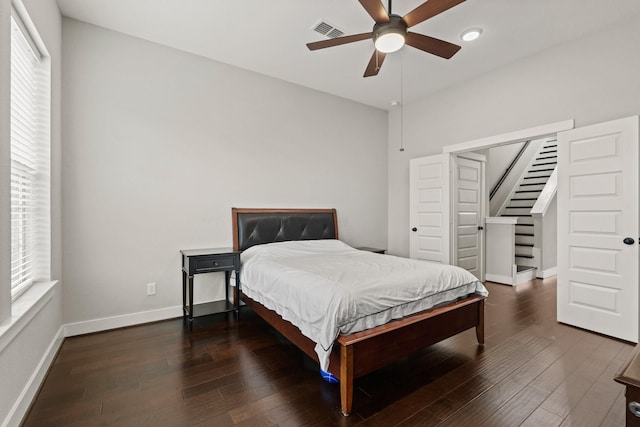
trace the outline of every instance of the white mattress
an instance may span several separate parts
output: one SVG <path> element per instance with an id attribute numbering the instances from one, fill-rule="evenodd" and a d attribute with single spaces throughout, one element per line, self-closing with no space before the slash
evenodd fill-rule
<path id="1" fill-rule="evenodd" d="M 298 327 L 302 333 L 316 343 L 315 350 L 318 355 L 322 371 L 328 371 L 329 357 L 334 342 L 339 334 L 348 334 L 368 329 L 470 294 L 488 295 L 486 288 L 470 273 L 462 268 L 356 250 L 340 240 L 325 240 L 282 242 L 254 246 L 244 251 L 241 256 L 242 266 L 240 275 L 242 292 Z"/>

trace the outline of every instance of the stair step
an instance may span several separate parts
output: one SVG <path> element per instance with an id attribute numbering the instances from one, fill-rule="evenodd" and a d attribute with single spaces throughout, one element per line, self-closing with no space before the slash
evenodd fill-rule
<path id="1" fill-rule="evenodd" d="M 537 200 L 537 198 L 512 198 L 511 201 L 526 201 Z"/>
<path id="2" fill-rule="evenodd" d="M 521 216 L 522 217 L 519 217 L 516 225 L 532 225 L 533 227 L 533 218 Z M 530 221 L 532 222 L 529 222 Z"/>
<path id="3" fill-rule="evenodd" d="M 518 227 L 523 224 L 516 224 L 516 226 L 515 230 L 516 234 L 523 234 L 523 236 L 516 236 L 516 238 L 521 239 L 519 238 L 526 239 L 530 239 L 534 238 L 533 233 L 533 229 L 529 228 L 518 228 Z M 532 235 L 527 235 L 530 234 Z"/>
<path id="4" fill-rule="evenodd" d="M 532 165 L 532 167 L 539 166 L 556 165 L 557 165 L 557 162 L 545 162 L 541 163 L 536 163 Z"/>
<path id="5" fill-rule="evenodd" d="M 523 178 L 525 179 L 531 179 L 544 178 L 548 178 L 552 175 L 542 175 L 538 176 L 527 176 Z"/>
<path id="6" fill-rule="evenodd" d="M 544 160 L 557 158 L 557 155 L 552 155 L 554 156 L 545 156 L 537 157 L 536 160 Z"/>
<path id="7" fill-rule="evenodd" d="M 521 236 L 534 237 L 534 234 L 532 233 L 517 233 L 516 231 L 515 235 L 517 236 Z"/>
<path id="8" fill-rule="evenodd" d="M 532 215 L 530 214 L 503 214 L 500 216 L 505 217 L 532 217 Z"/>
<path id="9" fill-rule="evenodd" d="M 533 244 L 521 243 L 516 243 L 515 246 L 515 256 L 518 257 L 533 256 Z"/>
<path id="10" fill-rule="evenodd" d="M 535 270 L 536 268 L 531 266 L 517 265 L 517 273 L 520 273 L 531 270 Z"/>
<path id="11" fill-rule="evenodd" d="M 524 195 L 538 198 L 542 192 L 542 188 L 525 187 L 517 191 L 517 193 L 523 194 L 524 192 Z"/>
<path id="12" fill-rule="evenodd" d="M 550 145 L 546 145 L 544 146 L 545 150 L 547 148 L 557 147 L 557 144 L 551 144 Z"/>
<path id="13" fill-rule="evenodd" d="M 556 168 L 545 168 L 541 169 L 529 170 L 529 173 L 541 172 L 552 171 Z M 535 166 L 534 164 L 533 166 Z"/>
<path id="14" fill-rule="evenodd" d="M 515 255 L 516 259 L 517 257 L 522 258 L 532 259 L 535 257 L 532 255 L 520 254 L 516 253 Z"/>
<path id="15" fill-rule="evenodd" d="M 524 184 L 520 184 L 520 186 L 529 186 L 544 185 L 544 183 L 522 183 Z"/>
<path id="16" fill-rule="evenodd" d="M 516 238 L 515 245 L 522 244 L 533 244 L 533 237 L 528 237 L 516 236 Z M 516 251 L 520 252 L 517 248 Z"/>
<path id="17" fill-rule="evenodd" d="M 542 151 L 537 154 L 541 155 L 544 154 L 557 153 L 557 150 L 553 149 L 555 150 L 552 150 Z"/>
<path id="18" fill-rule="evenodd" d="M 517 258 L 515 260 L 516 265 L 535 267 L 534 262 L 535 264 L 535 259 Z M 518 277 L 522 275 L 526 275 L 534 272 L 525 272 L 523 273 L 518 273 Z"/>
<path id="19" fill-rule="evenodd" d="M 533 202 L 521 201 L 516 200 L 512 200 L 509 204 L 509 206 L 505 206 L 505 209 L 523 209 L 528 211 L 524 213 L 529 213 L 529 212 L 533 206 Z"/>
<path id="20" fill-rule="evenodd" d="M 513 209 L 524 209 L 529 210 L 533 207 L 534 201 L 523 201 L 511 199 L 508 206 L 504 207 L 506 208 Z"/>
<path id="21" fill-rule="evenodd" d="M 532 224 L 523 224 L 519 223 L 515 225 L 518 226 L 531 227 L 535 226 Z"/>

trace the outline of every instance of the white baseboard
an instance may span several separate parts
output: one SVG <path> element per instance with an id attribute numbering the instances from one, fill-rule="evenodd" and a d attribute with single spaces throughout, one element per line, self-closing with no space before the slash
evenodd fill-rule
<path id="1" fill-rule="evenodd" d="M 20 425 L 39 389 L 64 339 L 64 324 L 59 329 L 37 366 L 35 370 L 24 387 L 15 403 L 7 415 L 4 421 L 3 420 L 1 426 L 18 426 Z"/>
<path id="2" fill-rule="evenodd" d="M 64 336 L 67 337 L 97 332 L 124 327 L 169 319 L 183 316 L 183 310 L 181 306 L 175 306 L 161 309 L 129 314 L 74 323 L 64 325 Z"/>
<path id="3" fill-rule="evenodd" d="M 536 269 L 534 268 L 532 269 L 517 273 L 515 283 L 517 285 L 523 283 L 528 282 L 536 278 Z"/>
<path id="4" fill-rule="evenodd" d="M 553 267 L 545 270 L 539 270 L 538 275 L 537 273 L 537 278 L 540 278 L 545 279 L 549 277 L 556 276 L 557 274 L 557 267 Z"/>
<path id="5" fill-rule="evenodd" d="M 504 275 L 491 274 L 487 273 L 484 278 L 488 281 L 495 282 L 500 284 L 504 284 L 512 286 L 513 284 L 514 279 L 512 277 Z"/>

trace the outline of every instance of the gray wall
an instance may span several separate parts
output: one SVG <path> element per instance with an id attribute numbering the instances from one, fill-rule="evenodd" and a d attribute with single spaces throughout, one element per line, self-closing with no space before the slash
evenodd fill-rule
<path id="1" fill-rule="evenodd" d="M 540 53 L 438 93 L 420 101 L 405 106 L 404 152 L 398 152 L 399 116 L 397 111 L 390 114 L 389 167 L 389 251 L 396 254 L 409 255 L 409 159 L 440 153 L 445 146 L 574 118 L 577 127 L 633 115 L 640 114 L 640 57 L 638 53 L 640 16 L 636 16 L 621 24 Z"/>
<path id="2" fill-rule="evenodd" d="M 63 19 L 63 129 L 64 139 L 63 258 L 65 321 L 71 323 L 180 306 L 181 302 L 179 249 L 232 246 L 231 207 L 326 207 L 338 209 L 340 236 L 349 244 L 387 247 L 387 223 L 387 112 L 216 62 L 74 20 Z M 196 293 L 203 299 L 219 297 L 221 275 L 196 276 Z M 145 284 L 157 282 L 157 296 L 147 297 Z"/>
<path id="3" fill-rule="evenodd" d="M 485 177 L 487 192 L 490 192 L 497 183 L 516 156 L 524 144 L 525 143 L 516 143 L 497 147 L 493 147 L 483 151 L 487 158 L 487 168 Z"/>

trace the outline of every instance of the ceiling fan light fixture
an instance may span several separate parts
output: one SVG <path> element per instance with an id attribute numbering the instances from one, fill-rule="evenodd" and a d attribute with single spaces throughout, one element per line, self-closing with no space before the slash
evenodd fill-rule
<path id="1" fill-rule="evenodd" d="M 377 35 L 375 42 L 375 46 L 378 51 L 386 53 L 389 53 L 397 51 L 403 47 L 405 43 L 405 32 L 400 28 L 389 28 L 388 30 Z"/>
<path id="2" fill-rule="evenodd" d="M 405 43 L 405 37 L 407 33 L 407 25 L 400 16 L 393 14 L 389 15 L 389 22 L 374 24 L 373 37 L 375 47 L 379 52 L 388 53 L 397 51 L 403 47 Z"/>

